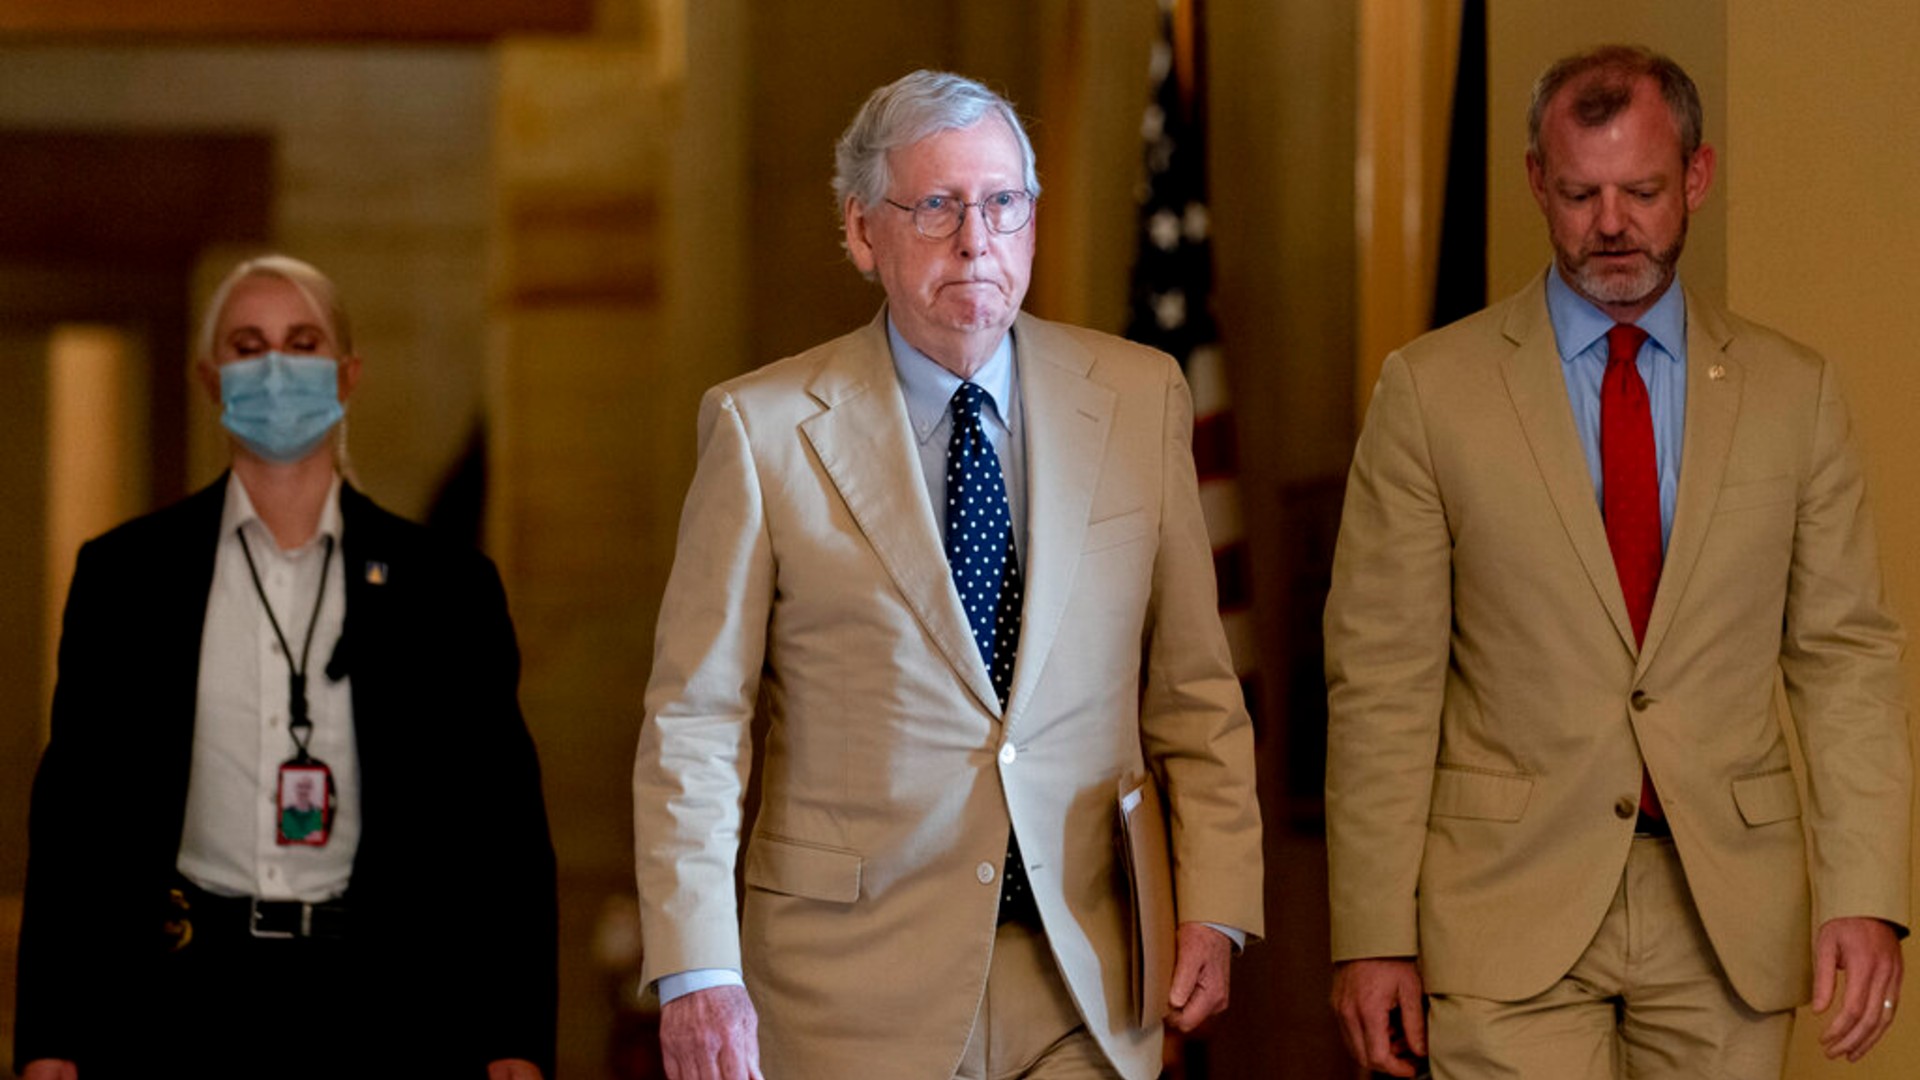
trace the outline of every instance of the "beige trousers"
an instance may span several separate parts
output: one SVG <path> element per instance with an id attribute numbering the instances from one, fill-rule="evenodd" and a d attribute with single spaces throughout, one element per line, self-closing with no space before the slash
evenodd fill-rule
<path id="1" fill-rule="evenodd" d="M 1760 1013 L 1748 1008 L 1732 990 L 1701 925 L 1671 839 L 1635 838 L 1619 890 L 1592 943 L 1567 974 L 1540 996 L 1519 1002 L 1499 1002 L 1456 995 L 1431 996 L 1428 1031 L 1435 1080 L 1656 1080 L 1761 1080 L 1782 1075 L 1793 1012 Z"/>
<path id="2" fill-rule="evenodd" d="M 998 928 L 985 993 L 955 1080 L 1118 1080 L 1119 1076 L 1085 1028 L 1053 958 L 1043 932 L 1010 921 Z"/>

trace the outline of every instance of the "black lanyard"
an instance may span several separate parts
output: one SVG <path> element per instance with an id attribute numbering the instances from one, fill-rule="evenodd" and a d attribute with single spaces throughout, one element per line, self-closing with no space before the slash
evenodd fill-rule
<path id="1" fill-rule="evenodd" d="M 305 688 L 311 644 L 325 596 L 334 543 L 332 535 L 325 536 L 325 553 L 321 575 L 298 666 L 295 666 L 291 650 L 263 587 L 242 527 L 235 530 L 245 556 L 252 581 L 287 660 L 289 671 L 289 732 L 296 750 L 294 763 L 305 764 L 312 760 L 308 752 L 312 728 Z"/>

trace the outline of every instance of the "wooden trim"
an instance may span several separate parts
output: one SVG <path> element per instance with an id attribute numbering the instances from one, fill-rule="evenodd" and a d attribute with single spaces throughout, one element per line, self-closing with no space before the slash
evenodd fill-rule
<path id="1" fill-rule="evenodd" d="M 419 41 L 480 41 L 514 33 L 585 33 L 594 29 L 594 0 L 326 0 L 164 0 L 11 0 L 0 6 L 0 37 L 87 38 L 253 39 L 337 41 L 396 40 Z"/>
<path id="2" fill-rule="evenodd" d="M 1407 6 L 1395 0 L 1362 0 L 1361 11 L 1358 143 L 1356 154 L 1356 228 L 1360 263 L 1358 304 L 1359 326 L 1354 382 L 1356 418 L 1363 418 L 1385 354 L 1429 329 L 1439 248 L 1453 84 L 1460 30 L 1461 0 Z"/>

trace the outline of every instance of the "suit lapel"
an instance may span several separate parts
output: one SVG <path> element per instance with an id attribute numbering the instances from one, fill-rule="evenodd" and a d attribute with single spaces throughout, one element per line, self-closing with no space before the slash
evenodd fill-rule
<path id="1" fill-rule="evenodd" d="M 169 628 L 154 635 L 153 644 L 157 652 L 151 669 L 169 684 L 159 698 L 172 706 L 154 711 L 160 723 L 154 731 L 155 776 L 165 776 L 169 789 L 162 804 L 169 809 L 169 821 L 164 827 L 176 840 L 184 817 L 187 781 L 191 768 L 194 723 L 197 710 L 200 657 L 228 483 L 234 482 L 229 474 L 194 495 L 180 506 L 180 526 L 171 539 L 172 550 L 160 555 L 156 565 L 184 568 L 186 572 L 157 575 L 152 610 L 161 613 Z"/>
<path id="2" fill-rule="evenodd" d="M 882 314 L 826 360 L 807 388 L 825 410 L 800 423 L 801 429 L 857 524 L 923 627 L 971 692 L 991 714 L 1000 715 L 1001 707 L 952 582 L 941 537 L 936 533 L 910 425 L 891 358 Z"/>
<path id="3" fill-rule="evenodd" d="M 1635 647 L 1633 631 L 1592 484 L 1591 475 L 1572 414 L 1558 347 L 1546 306 L 1543 274 L 1509 306 L 1503 332 L 1517 347 L 1503 362 L 1503 375 L 1526 438 L 1556 508 L 1561 523 L 1582 564 L 1591 585 L 1630 653 Z"/>
<path id="4" fill-rule="evenodd" d="M 386 614 L 395 574 L 405 575 L 406 567 L 398 566 L 383 512 L 349 484 L 343 483 L 340 497 L 342 521 L 342 570 L 345 576 L 346 609 L 341 637 L 323 661 L 326 679 L 352 676 L 356 738 L 362 738 L 376 727 L 363 722 L 370 708 L 376 710 L 382 696 L 365 691 L 378 681 L 378 672 L 372 668 L 388 651 L 377 637 L 390 622 Z"/>
<path id="5" fill-rule="evenodd" d="M 1033 695 L 1068 602 L 1111 427 L 1115 392 L 1088 379 L 1094 357 L 1051 325 L 1023 314 L 1014 327 L 1027 457 L 1028 540 L 1025 566 L 1025 600 L 1008 714 L 1017 716 Z"/>
<path id="6" fill-rule="evenodd" d="M 1687 384 L 1682 461 L 1675 516 L 1639 668 L 1644 671 L 1673 620 L 1688 581 L 1702 551 L 1730 455 L 1742 391 L 1743 371 L 1727 354 L 1731 333 L 1718 310 L 1702 302 L 1690 290 L 1686 295 L 1687 327 Z"/>

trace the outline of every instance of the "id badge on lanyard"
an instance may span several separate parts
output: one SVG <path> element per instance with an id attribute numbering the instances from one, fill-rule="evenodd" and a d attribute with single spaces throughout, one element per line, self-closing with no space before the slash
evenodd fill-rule
<path id="1" fill-rule="evenodd" d="M 337 798 L 330 767 L 308 751 L 313 729 L 306 693 L 306 675 L 312 640 L 326 593 L 326 584 L 331 568 L 334 539 L 327 535 L 320 579 L 298 666 L 262 585 L 243 531 L 238 535 L 253 582 L 289 666 L 289 734 L 293 744 L 293 755 L 279 766 L 276 787 L 276 842 L 282 846 L 324 846 L 329 840 Z"/>

